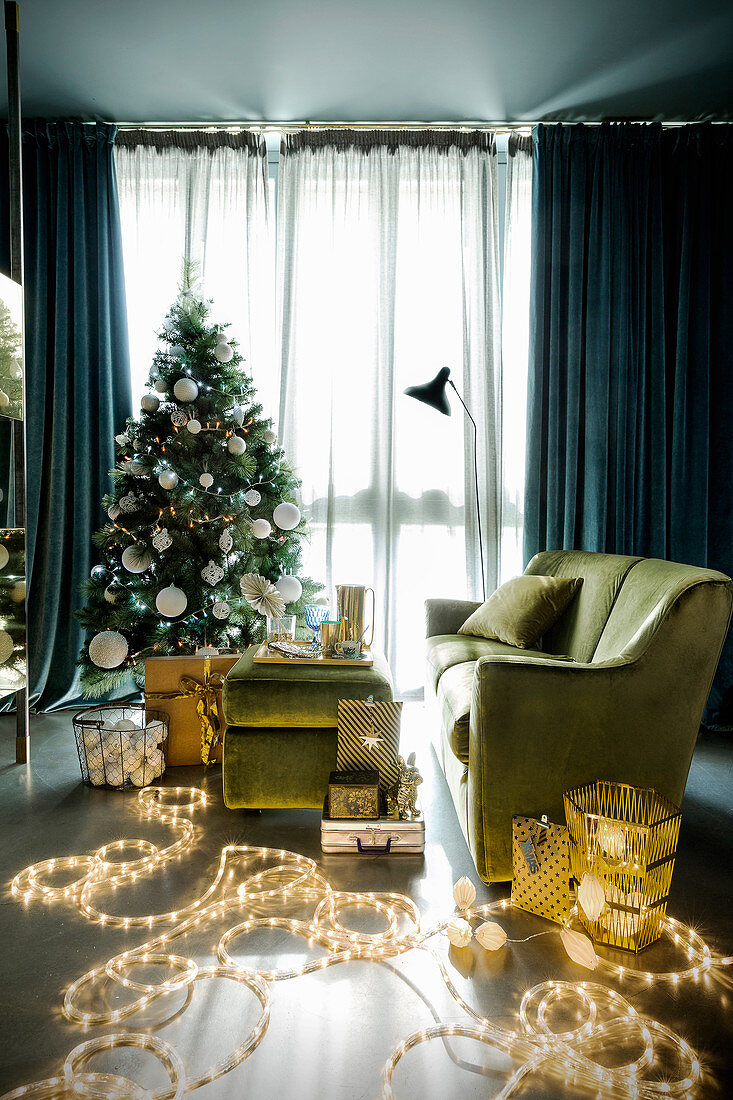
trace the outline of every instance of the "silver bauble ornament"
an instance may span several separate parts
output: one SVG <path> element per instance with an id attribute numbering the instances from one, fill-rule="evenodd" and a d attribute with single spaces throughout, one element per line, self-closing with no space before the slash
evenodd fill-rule
<path id="1" fill-rule="evenodd" d="M 270 429 L 266 429 L 262 434 L 262 438 L 265 443 L 270 444 L 274 443 L 277 438 L 277 433 Z"/>
<path id="2" fill-rule="evenodd" d="M 232 550 L 233 544 L 232 536 L 229 529 L 227 527 L 222 533 L 218 541 L 219 547 L 226 555 Z"/>
<path id="3" fill-rule="evenodd" d="M 208 489 L 214 484 L 214 478 L 209 472 L 205 472 L 200 475 L 199 479 L 199 483 L 203 489 Z"/>
<path id="4" fill-rule="evenodd" d="M 273 512 L 273 519 L 276 525 L 281 529 L 287 531 L 293 530 L 299 523 L 301 518 L 301 514 L 297 506 L 291 503 L 283 502 L 277 505 Z"/>
<path id="5" fill-rule="evenodd" d="M 162 394 L 167 393 L 167 383 L 161 379 L 157 379 L 154 383 L 154 388 L 157 393 Z"/>
<path id="6" fill-rule="evenodd" d="M 97 667 L 109 669 L 118 667 L 125 659 L 128 653 L 128 644 L 123 635 L 116 631 L 107 630 L 96 634 L 91 640 L 88 648 L 89 658 Z"/>
<path id="7" fill-rule="evenodd" d="M 129 572 L 137 574 L 143 572 L 149 568 L 152 559 L 150 553 L 144 545 L 138 543 L 134 543 L 123 551 L 121 558 L 122 566 Z"/>
<path id="8" fill-rule="evenodd" d="M 174 356 L 179 357 L 185 355 L 185 348 L 179 344 L 175 344 L 170 347 L 170 354 Z"/>
<path id="9" fill-rule="evenodd" d="M 220 363 L 227 363 L 231 361 L 234 354 L 232 347 L 226 341 L 217 345 L 214 351 L 215 356 Z"/>
<path id="10" fill-rule="evenodd" d="M 239 427 L 243 426 L 245 409 L 241 405 L 235 404 L 232 410 L 232 418 Z"/>
<path id="11" fill-rule="evenodd" d="M 141 407 L 145 412 L 153 413 L 157 411 L 161 402 L 158 397 L 152 394 L 145 394 L 141 400 Z"/>
<path id="12" fill-rule="evenodd" d="M 145 477 L 149 476 L 150 470 L 142 458 L 142 456 L 136 455 L 130 463 L 130 473 L 135 476 L 140 477 Z"/>
<path id="13" fill-rule="evenodd" d="M 187 414 L 182 409 L 175 409 L 171 414 L 171 421 L 174 426 L 179 427 L 186 425 L 188 418 Z"/>
<path id="14" fill-rule="evenodd" d="M 300 599 L 302 592 L 302 586 L 300 582 L 296 577 L 289 575 L 281 575 L 275 583 L 276 588 L 280 591 L 284 601 L 287 604 L 295 602 Z"/>
<path id="15" fill-rule="evenodd" d="M 8 563 L 9 559 L 9 553 L 6 547 L 3 543 L 0 543 L 0 570 L 5 568 Z M 221 544 L 221 538 L 220 540 L 220 546 Z"/>
<path id="16" fill-rule="evenodd" d="M 257 519 L 252 522 L 251 530 L 254 537 L 260 539 L 267 538 L 271 532 L 271 525 L 266 519 Z"/>
<path id="17" fill-rule="evenodd" d="M 0 630 L 0 665 L 4 665 L 9 660 L 12 655 L 14 647 L 14 643 L 11 635 L 6 630 Z"/>
<path id="18" fill-rule="evenodd" d="M 107 510 L 107 514 L 110 520 L 115 521 L 119 517 L 121 510 L 119 506 L 113 503 Z"/>
<path id="19" fill-rule="evenodd" d="M 202 427 L 200 422 L 195 418 L 188 421 L 186 428 L 189 433 L 196 435 L 200 432 Z"/>
<path id="20" fill-rule="evenodd" d="M 206 566 L 202 570 L 200 575 L 207 584 L 214 586 L 224 577 L 224 570 L 211 559 Z"/>
<path id="21" fill-rule="evenodd" d="M 161 614 L 169 618 L 174 618 L 179 616 L 185 611 L 187 604 L 187 598 L 184 592 L 176 586 L 169 586 L 157 592 L 156 601 L 156 607 Z"/>
<path id="22" fill-rule="evenodd" d="M 175 488 L 179 480 L 178 475 L 174 470 L 168 469 L 162 471 L 158 477 L 158 480 L 161 487 L 167 490 L 171 490 Z"/>
<path id="23" fill-rule="evenodd" d="M 127 434 L 123 432 L 115 436 L 115 440 L 118 445 L 122 447 L 126 446 L 129 440 L 129 438 Z"/>
<path id="24" fill-rule="evenodd" d="M 227 439 L 227 450 L 233 455 L 242 455 L 246 450 L 246 442 L 241 436 L 233 435 Z"/>
<path id="25" fill-rule="evenodd" d="M 105 567 L 100 564 L 96 564 L 92 569 L 90 575 L 92 579 L 99 580 L 104 576 L 106 572 Z"/>
<path id="26" fill-rule="evenodd" d="M 191 377 L 182 377 L 176 381 L 173 388 L 173 392 L 176 399 L 183 403 L 189 403 L 195 401 L 198 396 L 199 388 L 196 382 Z"/>
<path id="27" fill-rule="evenodd" d="M 214 604 L 212 610 L 214 616 L 218 619 L 223 620 L 227 618 L 231 612 L 230 605 L 225 601 L 219 601 Z"/>
<path id="28" fill-rule="evenodd" d="M 255 507 L 261 502 L 261 495 L 256 489 L 251 489 L 246 492 L 244 496 L 245 503 L 250 507 Z"/>

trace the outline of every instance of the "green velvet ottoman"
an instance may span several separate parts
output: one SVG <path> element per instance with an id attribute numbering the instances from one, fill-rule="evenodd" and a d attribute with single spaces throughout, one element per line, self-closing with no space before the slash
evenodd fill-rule
<path id="1" fill-rule="evenodd" d="M 223 787 L 225 804 L 230 808 L 304 807 L 321 808 L 327 791 L 329 775 L 336 767 L 337 743 L 337 707 L 339 699 L 367 699 L 371 694 L 375 701 L 392 701 L 392 680 L 385 657 L 375 653 L 373 666 L 306 665 L 295 659 L 289 664 L 254 663 L 253 657 L 259 646 L 250 647 L 227 674 L 223 688 L 223 712 L 227 723 L 223 752 Z"/>

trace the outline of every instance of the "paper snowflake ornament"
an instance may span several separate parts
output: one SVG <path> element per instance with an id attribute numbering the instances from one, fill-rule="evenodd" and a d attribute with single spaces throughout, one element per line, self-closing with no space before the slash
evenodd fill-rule
<path id="1" fill-rule="evenodd" d="M 152 539 L 152 544 L 155 549 L 160 552 L 163 552 L 172 545 L 172 539 L 166 528 L 162 528 Z"/>
<path id="2" fill-rule="evenodd" d="M 246 601 L 257 611 L 264 616 L 277 617 L 283 615 L 285 611 L 285 604 L 280 593 L 274 584 L 261 575 L 250 573 L 241 577 L 240 584 L 241 589 Z"/>
<path id="3" fill-rule="evenodd" d="M 214 586 L 224 577 L 224 570 L 211 559 L 206 566 L 202 570 L 200 575 L 207 584 Z"/>
<path id="4" fill-rule="evenodd" d="M 124 513 L 130 513 L 135 512 L 138 508 L 138 501 L 135 495 L 130 493 L 120 498 L 119 505 L 120 510 Z"/>

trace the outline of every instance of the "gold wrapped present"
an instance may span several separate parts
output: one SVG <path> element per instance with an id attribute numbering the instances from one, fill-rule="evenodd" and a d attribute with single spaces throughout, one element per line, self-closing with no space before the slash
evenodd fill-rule
<path id="1" fill-rule="evenodd" d="M 328 803 L 329 817 L 335 819 L 375 819 L 379 817 L 379 770 L 365 770 L 363 771 L 336 771 L 330 773 Z"/>
<path id="2" fill-rule="evenodd" d="M 147 659 L 145 665 L 145 703 L 169 715 L 169 728 L 167 762 L 169 766 L 176 766 L 220 762 L 222 758 L 222 746 L 225 723 L 223 718 L 221 694 L 223 681 L 227 673 L 239 658 L 241 654 L 228 654 L 217 656 L 158 657 Z"/>

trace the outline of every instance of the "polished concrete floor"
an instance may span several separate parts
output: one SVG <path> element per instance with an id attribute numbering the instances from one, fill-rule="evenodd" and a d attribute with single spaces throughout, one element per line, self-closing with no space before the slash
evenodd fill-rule
<path id="1" fill-rule="evenodd" d="M 138 836 L 165 843 L 171 832 L 138 816 L 135 795 L 85 788 L 80 782 L 69 713 L 34 717 L 31 765 L 15 766 L 12 720 L 0 721 L 0 819 L 2 828 L 0 918 L 2 981 L 0 985 L 0 1093 L 58 1073 L 69 1049 L 99 1032 L 69 1023 L 59 1011 L 65 988 L 85 971 L 147 938 L 142 932 L 89 923 L 72 904 L 17 901 L 9 892 L 12 875 L 30 863 L 56 856 L 88 853 L 109 840 Z M 272 985 L 272 1015 L 264 1040 L 248 1061 L 198 1091 L 201 1100 L 250 1096 L 262 1099 L 374 1098 L 380 1095 L 382 1066 L 401 1039 L 438 1019 L 465 1020 L 440 978 L 435 960 L 418 951 L 399 958 L 378 963 L 358 960 Z M 313 811 L 268 811 L 258 815 L 228 811 L 222 803 L 220 769 L 168 769 L 163 782 L 205 786 L 210 804 L 194 815 L 196 832 L 192 848 L 177 863 L 110 902 L 120 912 L 145 912 L 178 907 L 203 891 L 214 875 L 221 847 L 229 842 L 285 848 L 314 858 L 335 889 L 404 892 L 416 900 L 425 927 L 452 913 L 451 884 L 463 874 L 477 882 L 479 901 L 506 896 L 507 885 L 485 888 L 479 882 L 430 745 L 423 709 L 417 704 L 406 706 L 403 747 L 415 750 L 426 781 L 421 789 L 427 840 L 425 856 L 322 856 L 319 845 L 319 814 Z M 696 927 L 717 951 L 733 951 L 731 918 L 733 747 L 724 735 L 703 735 L 698 743 L 683 809 L 683 823 L 668 913 Z M 717 972 L 697 981 L 640 989 L 636 983 L 622 990 L 633 1004 L 683 1035 L 700 1053 L 705 1075 L 696 1097 L 733 1097 L 731 977 Z M 511 1025 L 524 990 L 551 977 L 575 983 L 590 976 L 568 961 L 555 934 L 511 945 L 491 956 L 477 948 L 449 949 L 442 937 L 437 949 L 460 993 L 485 1015 Z M 189 1076 L 205 1070 L 241 1042 L 258 1015 L 256 1001 L 246 989 L 220 979 L 197 985 L 191 998 L 171 993 L 167 1012 L 126 1021 L 131 1030 L 148 1030 L 173 1043 L 183 1056 Z M 509 1063 L 467 1039 L 421 1046 L 408 1053 L 393 1077 L 396 1098 L 492 1097 L 504 1084 Z M 276 931 L 256 945 L 261 965 L 299 965 L 321 950 Z M 128 1074 L 153 1090 L 166 1081 L 150 1056 L 126 1050 L 90 1066 Z M 564 1080 L 529 1076 L 516 1094 L 522 1097 L 593 1097 Z M 224 925 L 187 937 L 185 952 L 207 966 Z M 500 917 L 511 938 L 519 939 L 550 927 L 537 918 L 516 912 Z M 645 969 L 676 968 L 684 961 L 661 944 L 643 954 Z M 354 911 L 349 920 L 369 931 L 368 919 Z"/>

